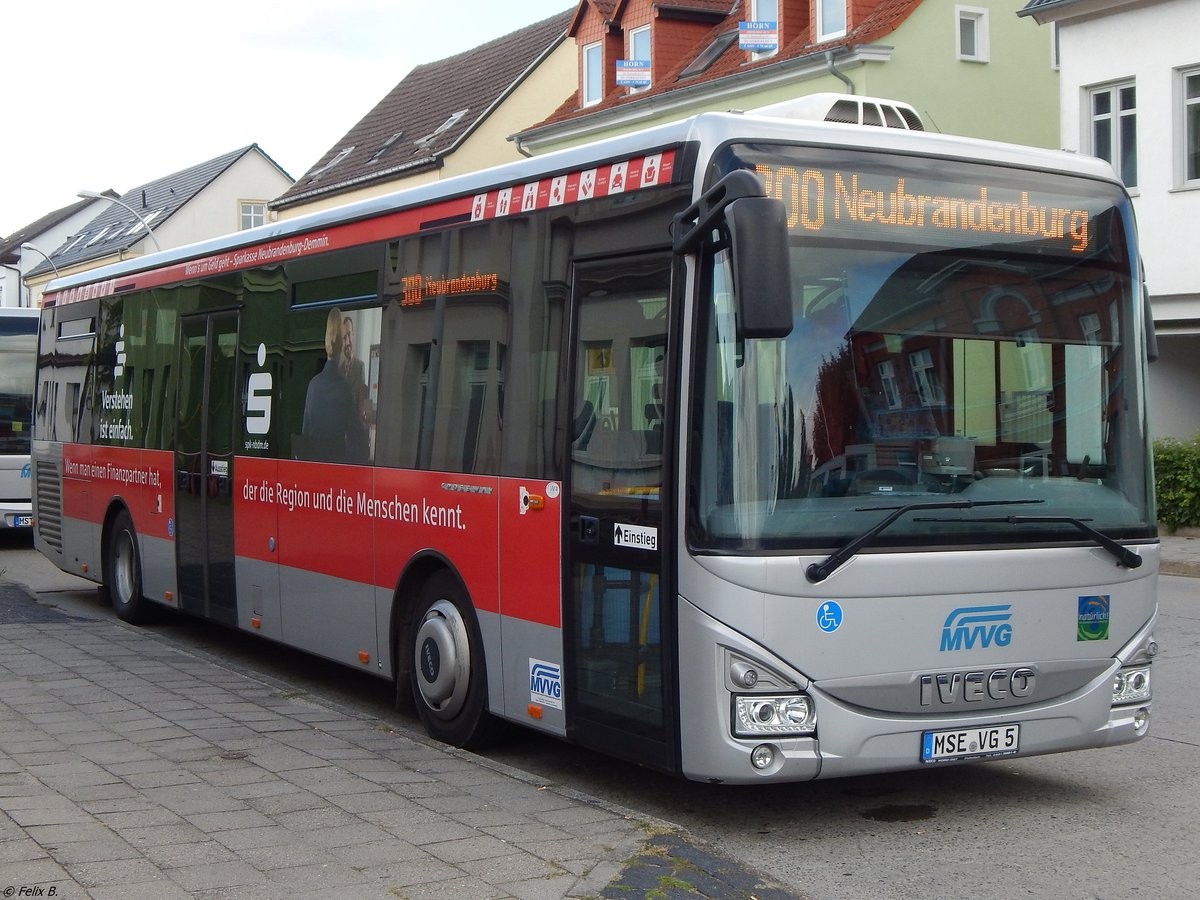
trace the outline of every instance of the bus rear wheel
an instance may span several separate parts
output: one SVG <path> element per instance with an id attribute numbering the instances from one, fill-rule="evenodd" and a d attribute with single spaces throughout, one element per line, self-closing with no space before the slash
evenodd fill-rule
<path id="1" fill-rule="evenodd" d="M 118 617 L 132 624 L 143 624 L 150 620 L 150 608 L 142 593 L 141 565 L 136 532 L 129 511 L 121 510 L 114 520 L 107 545 L 104 571 L 108 596 Z"/>
<path id="2" fill-rule="evenodd" d="M 487 683 L 482 639 L 473 607 L 457 579 L 447 572 L 440 572 L 429 578 L 421 588 L 414 611 L 409 658 L 409 678 L 418 714 L 429 735 L 443 742 L 465 748 L 482 747 L 494 742 L 503 732 L 502 723 L 487 711 Z"/>

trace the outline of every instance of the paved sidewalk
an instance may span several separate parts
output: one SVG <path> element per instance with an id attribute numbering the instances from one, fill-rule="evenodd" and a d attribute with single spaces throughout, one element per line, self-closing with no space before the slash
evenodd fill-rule
<path id="1" fill-rule="evenodd" d="M 541 785 L 531 777 L 470 754 L 399 733 L 378 719 L 325 706 L 175 647 L 157 636 L 108 619 L 84 619 L 36 602 L 20 587 L 0 583 L 0 897 L 172 898 L 177 897 L 533 898 L 643 896 L 656 886 L 671 886 L 663 897 L 794 897 L 671 832 L 670 827 L 566 790 Z"/>
<path id="2" fill-rule="evenodd" d="M 1160 541 L 1162 545 L 1160 569 L 1161 574 L 1200 577 L 1200 529 L 1187 528 L 1181 529 L 1174 535 L 1160 534 Z"/>

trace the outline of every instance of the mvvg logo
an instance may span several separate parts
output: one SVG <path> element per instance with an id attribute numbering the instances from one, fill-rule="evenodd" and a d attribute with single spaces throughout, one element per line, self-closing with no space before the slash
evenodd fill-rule
<path id="1" fill-rule="evenodd" d="M 261 435 L 270 433 L 273 385 L 273 378 L 270 372 L 254 372 L 249 375 L 247 386 L 245 429 L 248 434 Z M 260 368 L 265 365 L 266 357 L 265 344 L 260 343 L 257 353 L 257 363 Z"/>
<path id="2" fill-rule="evenodd" d="M 530 658 L 530 692 L 532 702 L 558 709 L 562 709 L 562 692 L 561 667 L 557 664 L 541 660 Z"/>
<path id="3" fill-rule="evenodd" d="M 947 618 L 942 630 L 940 652 L 987 648 L 991 646 L 1006 647 L 1010 645 L 1012 638 L 1010 605 L 998 605 L 954 609 Z"/>

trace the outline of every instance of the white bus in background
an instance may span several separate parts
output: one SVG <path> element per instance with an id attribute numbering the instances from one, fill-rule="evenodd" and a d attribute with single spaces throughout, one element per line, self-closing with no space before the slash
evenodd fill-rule
<path id="1" fill-rule="evenodd" d="M 31 489 L 30 444 L 39 310 L 26 308 L 0 308 L 0 528 L 29 528 L 31 524 Z"/>

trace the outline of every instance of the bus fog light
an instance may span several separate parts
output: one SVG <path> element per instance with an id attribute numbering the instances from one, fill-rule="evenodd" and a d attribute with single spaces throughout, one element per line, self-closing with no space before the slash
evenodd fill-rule
<path id="1" fill-rule="evenodd" d="M 770 745 L 762 744 L 754 748 L 751 755 L 751 761 L 753 766 L 757 769 L 761 770 L 769 768 L 774 761 L 775 755 L 774 749 Z"/>
<path id="2" fill-rule="evenodd" d="M 1120 669 L 1113 682 L 1113 705 L 1122 705 L 1141 702 L 1150 699 L 1151 695 L 1150 665 Z"/>
<path id="3" fill-rule="evenodd" d="M 1133 720 L 1135 729 L 1139 734 L 1144 733 L 1148 727 L 1150 714 L 1148 710 L 1144 708 L 1139 708 L 1135 714 Z"/>
<path id="4" fill-rule="evenodd" d="M 734 695 L 733 727 L 735 736 L 748 737 L 763 735 L 797 735 L 811 733 L 815 730 L 816 715 L 808 696 L 791 694 L 782 696 L 760 695 Z"/>

